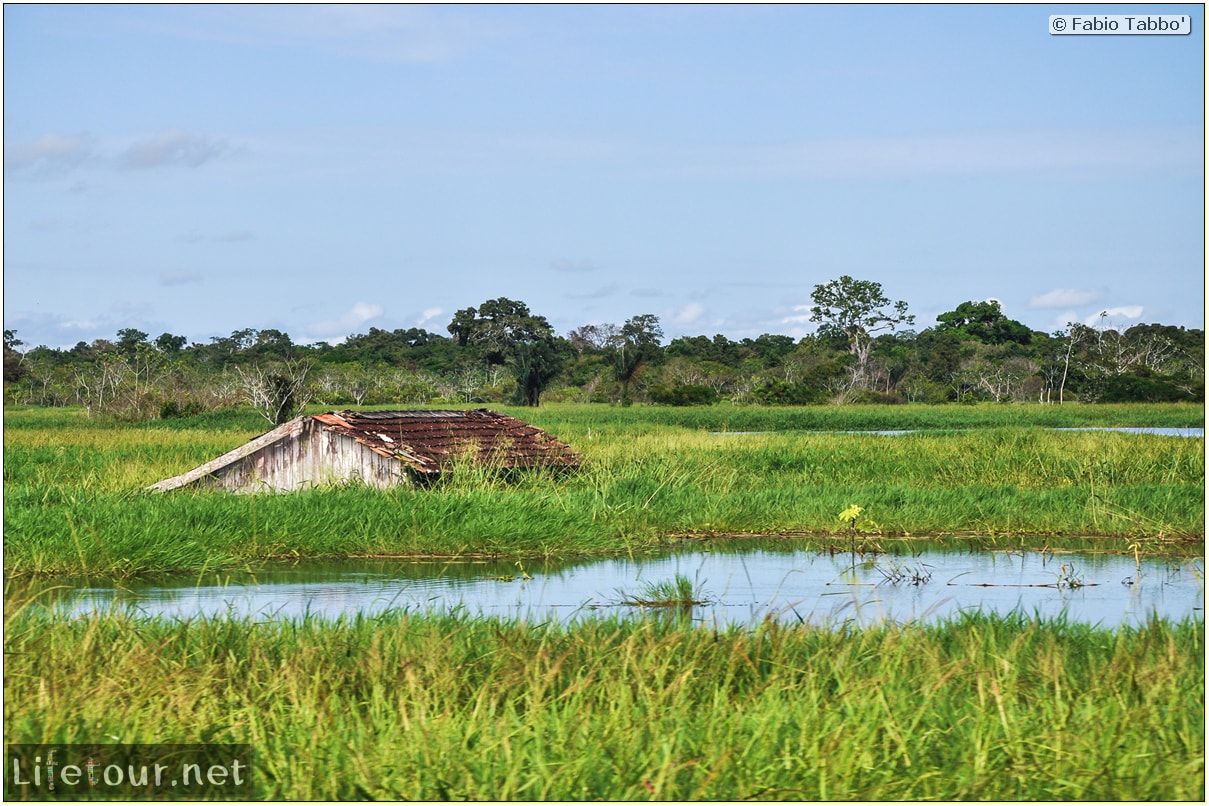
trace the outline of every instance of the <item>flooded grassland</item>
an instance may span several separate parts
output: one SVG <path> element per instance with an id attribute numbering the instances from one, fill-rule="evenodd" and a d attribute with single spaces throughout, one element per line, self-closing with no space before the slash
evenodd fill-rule
<path id="1" fill-rule="evenodd" d="M 238 495 L 184 490 L 157 496 L 141 488 L 201 464 L 259 434 L 255 422 L 201 418 L 174 427 L 126 426 L 91 421 L 81 412 L 5 411 L 5 492 L 6 572 L 12 576 L 86 574 L 130 577 L 161 572 L 236 569 L 264 560 L 399 555 L 533 557 L 625 553 L 666 547 L 676 537 L 738 534 L 811 535 L 824 540 L 847 527 L 837 517 L 854 505 L 862 509 L 857 531 L 878 536 L 970 535 L 992 548 L 1008 536 L 1033 548 L 1054 547 L 1089 536 L 1110 539 L 1122 552 L 1139 540 L 1143 552 L 1159 552 L 1204 542 L 1204 438 L 1104 431 L 1058 431 L 1053 428 L 1103 424 L 1107 409 L 1121 427 L 1204 425 L 1202 407 L 1067 407 L 1062 420 L 1036 406 L 1043 425 L 1021 420 L 1021 407 L 947 407 L 942 429 L 918 427 L 939 415 L 927 407 L 873 407 L 866 416 L 838 409 L 754 410 L 638 411 L 584 406 L 542 408 L 525 415 L 583 453 L 586 465 L 576 474 L 505 477 L 476 467 L 461 467 L 433 488 L 378 491 L 351 485 L 280 495 Z M 844 430 L 890 430 L 885 426 L 908 426 L 914 432 L 893 436 Z M 993 426 L 985 419 L 997 413 L 1011 425 Z"/>
<path id="2" fill-rule="evenodd" d="M 521 415 L 574 445 L 589 461 L 577 475 L 504 478 L 468 467 L 430 490 L 319 489 L 290 495 L 144 494 L 140 488 L 205 462 L 257 435 L 255 422 L 201 418 L 174 428 L 96 423 L 80 412 L 5 411 L 5 729 L 7 742 L 248 743 L 255 749 L 254 796 L 269 799 L 517 799 L 1204 800 L 1204 437 L 1048 429 L 1092 426 L 1202 428 L 1202 407 L 1067 407 L 1059 414 L 1009 407 L 927 410 L 688 411 L 553 407 Z M 843 434 L 855 430 L 915 431 L 901 435 Z M 719 543 L 724 535 L 772 535 Z"/>

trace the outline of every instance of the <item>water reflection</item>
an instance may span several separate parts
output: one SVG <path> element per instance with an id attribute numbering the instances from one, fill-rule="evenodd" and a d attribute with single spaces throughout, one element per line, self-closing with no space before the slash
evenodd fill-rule
<path id="1" fill-rule="evenodd" d="M 127 588 L 83 587 L 54 594 L 51 606 L 68 615 L 118 607 L 169 618 L 226 615 L 264 619 L 376 614 L 390 609 L 440 613 L 456 610 L 492 617 L 568 622 L 605 614 L 640 615 L 644 610 L 623 603 L 649 586 L 684 576 L 707 603 L 691 609 L 691 619 L 702 624 L 751 626 L 769 617 L 788 623 L 871 625 L 883 621 L 933 621 L 969 610 L 1067 619 L 1110 627 L 1141 624 L 1153 615 L 1176 620 L 1204 614 L 1204 560 L 1141 560 L 1128 556 L 1027 551 L 962 553 L 950 551 L 925 551 L 912 554 L 853 555 L 765 549 L 737 551 L 734 545 L 708 544 L 705 548 L 651 556 L 567 562 L 521 561 L 353 561 L 268 569 L 255 574 L 137 584 Z"/>

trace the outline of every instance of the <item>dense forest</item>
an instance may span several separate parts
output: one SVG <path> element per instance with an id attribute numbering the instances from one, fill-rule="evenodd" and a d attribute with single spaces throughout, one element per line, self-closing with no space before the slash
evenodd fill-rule
<path id="1" fill-rule="evenodd" d="M 722 335 L 674 338 L 666 345 L 658 317 L 644 313 L 617 324 L 588 324 L 562 336 L 522 302 L 500 297 L 456 312 L 444 335 L 415 328 L 352 334 L 340 344 L 295 344 L 284 331 L 247 328 L 202 344 L 168 332 L 155 337 L 131 327 L 117 331 L 116 339 L 79 343 L 71 349 L 27 348 L 14 330 L 4 331 L 4 386 L 6 403 L 79 407 L 129 420 L 168 418 L 251 405 L 270 422 L 283 422 L 308 403 L 327 405 L 511 403 L 534 406 L 545 400 L 673 405 L 720 404 L 959 403 L 985 401 L 1042 403 L 1204 401 L 1204 332 L 1171 326 L 1143 323 L 1123 330 L 1072 323 L 1063 331 L 1046 334 L 1007 317 L 996 301 L 968 301 L 937 317 L 936 324 L 918 330 L 905 302 L 888 300 L 878 283 L 845 277 L 815 287 L 811 315 L 818 332 L 800 339 L 770 334 L 734 341 Z"/>

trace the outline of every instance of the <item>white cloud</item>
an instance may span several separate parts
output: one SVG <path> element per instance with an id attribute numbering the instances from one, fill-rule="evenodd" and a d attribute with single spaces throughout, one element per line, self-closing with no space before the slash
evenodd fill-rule
<path id="1" fill-rule="evenodd" d="M 783 317 L 779 320 L 780 324 L 795 325 L 804 325 L 810 322 L 810 312 L 811 306 L 805 305 L 796 305 L 791 309 L 796 313 Z"/>
<path id="2" fill-rule="evenodd" d="M 114 341 L 116 332 L 121 328 L 132 327 L 152 335 L 171 330 L 176 333 L 174 325 L 147 316 L 154 308 L 152 304 L 127 301 L 116 301 L 94 315 L 70 316 L 54 313 L 15 313 L 5 318 L 5 327 L 17 330 L 19 337 L 29 346 L 42 345 L 55 349 L 70 349 L 79 342 L 90 343 L 98 339 Z"/>
<path id="3" fill-rule="evenodd" d="M 384 309 L 380 304 L 358 301 L 351 308 L 338 318 L 325 320 L 311 324 L 306 329 L 307 333 L 319 340 L 325 340 L 335 343 L 349 335 L 370 321 L 382 316 Z"/>
<path id="4" fill-rule="evenodd" d="M 1080 318 L 1080 314 L 1076 311 L 1072 309 L 1055 316 L 1051 320 L 1051 330 L 1054 332 L 1061 331 L 1065 331 L 1071 323 L 1078 322 Z"/>
<path id="5" fill-rule="evenodd" d="M 32 142 L 18 143 L 5 147 L 4 156 L 4 166 L 7 171 L 53 172 L 73 167 L 89 157 L 91 150 L 89 138 L 84 135 L 66 135 L 48 132 Z"/>
<path id="6" fill-rule="evenodd" d="M 1087 305 L 1103 299 L 1105 295 L 1103 291 L 1073 289 L 1067 288 L 1058 288 L 1031 298 L 1028 303 L 1030 308 L 1067 308 L 1073 306 Z"/>
<path id="7" fill-rule="evenodd" d="M 346 314 L 346 319 L 350 319 L 360 324 L 381 316 L 384 311 L 383 307 L 379 304 L 362 302 L 355 303 L 349 314 Z"/>
<path id="8" fill-rule="evenodd" d="M 1115 317 L 1121 317 L 1134 320 L 1139 319 L 1142 315 L 1144 310 L 1143 306 L 1137 305 L 1127 305 L 1123 306 L 1117 306 L 1105 309 L 1084 319 L 1085 325 L 1094 326 L 1101 324 L 1102 322 L 1111 326 L 1111 320 Z"/>
<path id="9" fill-rule="evenodd" d="M 423 310 L 420 315 L 416 323 L 416 327 L 421 327 L 439 317 L 444 313 L 444 309 L 439 307 L 431 307 Z"/>
<path id="10" fill-rule="evenodd" d="M 151 168 L 167 165 L 184 165 L 190 167 L 197 167 L 229 151 L 229 147 L 223 141 L 193 134 L 177 129 L 172 129 L 131 146 L 119 157 L 119 163 L 126 168 L 141 169 Z"/>
<path id="11" fill-rule="evenodd" d="M 223 140 L 190 133 L 179 129 L 171 129 L 124 147 L 112 144 L 108 147 L 94 145 L 95 138 L 86 134 L 70 135 L 47 133 L 33 141 L 6 145 L 4 153 L 5 172 L 37 176 L 60 174 L 88 163 L 115 165 L 120 168 L 140 169 L 171 165 L 197 167 L 232 151 L 231 147 Z M 84 192 L 89 187 L 78 180 L 69 190 L 74 193 Z"/>
<path id="12" fill-rule="evenodd" d="M 706 314 L 706 309 L 704 305 L 695 302 L 682 306 L 668 309 L 664 317 L 673 323 L 679 325 L 687 325 L 692 324 L 700 320 Z"/>

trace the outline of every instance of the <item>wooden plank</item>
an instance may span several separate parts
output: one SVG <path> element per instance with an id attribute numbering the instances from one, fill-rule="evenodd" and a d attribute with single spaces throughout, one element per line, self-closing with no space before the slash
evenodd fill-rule
<path id="1" fill-rule="evenodd" d="M 302 433 L 305 417 L 292 420 L 211 461 L 183 474 L 162 481 L 143 489 L 150 491 L 168 491 L 193 484 L 209 476 L 215 472 L 264 448 L 288 438 L 296 438 Z"/>

